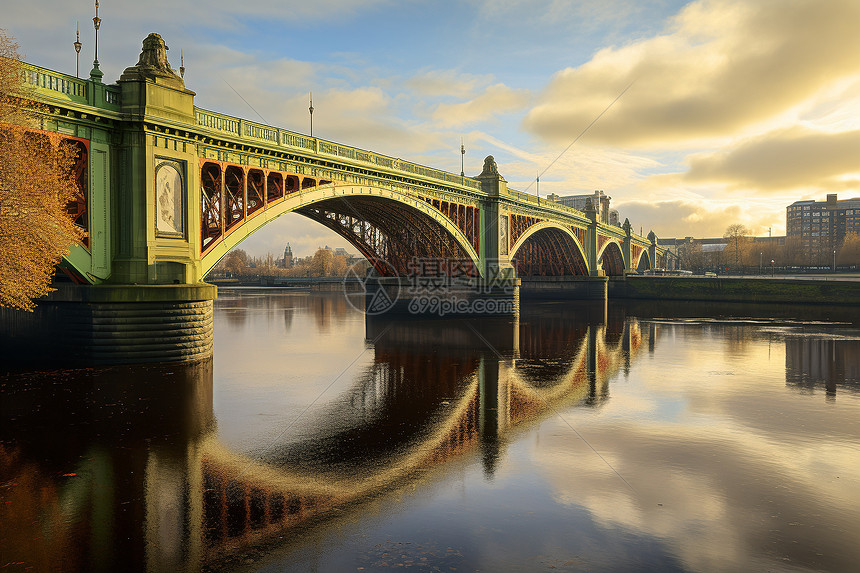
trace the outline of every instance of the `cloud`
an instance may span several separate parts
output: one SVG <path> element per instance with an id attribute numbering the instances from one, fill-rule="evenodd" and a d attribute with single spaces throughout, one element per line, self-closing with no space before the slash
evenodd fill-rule
<path id="1" fill-rule="evenodd" d="M 773 224 L 773 217 L 778 216 L 771 212 L 748 211 L 735 204 L 721 204 L 711 201 L 671 200 L 669 201 L 636 201 L 620 202 L 611 206 L 619 211 L 621 219 L 628 218 L 635 231 L 639 233 L 640 227 L 646 235 L 651 229 L 660 237 L 682 237 L 686 236 L 705 237 L 721 237 L 730 224 L 739 223 L 743 224 L 757 233 Z M 785 215 L 780 211 L 782 224 L 784 225 Z"/>
<path id="2" fill-rule="evenodd" d="M 415 75 L 406 81 L 405 85 L 418 96 L 433 97 L 450 97 L 465 98 L 472 97 L 478 89 L 490 84 L 492 80 L 492 74 L 480 75 L 458 72 L 454 70 L 425 70 Z"/>
<path id="3" fill-rule="evenodd" d="M 855 186 L 857 181 L 847 182 L 841 178 L 846 175 L 860 174 L 860 130 L 832 133 L 798 127 L 774 131 L 746 140 L 726 151 L 692 156 L 689 160 L 690 168 L 683 178 L 690 182 L 723 182 L 734 188 L 751 188 L 768 191 L 814 187 L 821 189 L 846 188 L 846 184 Z"/>
<path id="4" fill-rule="evenodd" d="M 482 94 L 469 101 L 455 104 L 438 104 L 432 115 L 433 120 L 440 126 L 446 128 L 461 127 L 486 121 L 494 116 L 519 110 L 527 104 L 529 99 L 529 92 L 525 90 L 518 90 L 512 89 L 502 84 L 495 84 L 486 88 Z"/>
<path id="5" fill-rule="evenodd" d="M 541 101 L 524 119 L 524 128 L 542 138 L 558 143 L 570 140 L 585 127 L 632 81 L 634 85 L 589 132 L 588 140 L 617 145 L 677 144 L 696 139 L 733 135 L 775 117 L 799 105 L 836 82 L 858 75 L 860 3 L 855 0 L 834 0 L 824 3 L 814 0 L 780 1 L 699 0 L 688 5 L 674 18 L 667 33 L 624 46 L 601 49 L 588 63 L 560 71 L 547 87 Z"/>

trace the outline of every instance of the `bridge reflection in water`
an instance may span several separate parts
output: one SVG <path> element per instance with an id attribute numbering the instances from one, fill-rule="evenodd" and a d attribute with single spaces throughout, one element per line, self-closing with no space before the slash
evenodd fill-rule
<path id="1" fill-rule="evenodd" d="M 318 426 L 304 430 L 314 438 L 268 449 L 262 460 L 227 450 L 212 434 L 202 440 L 199 451 L 203 485 L 204 552 L 209 562 L 238 554 L 301 523 L 320 518 L 329 518 L 429 473 L 453 459 L 474 452 L 479 453 L 486 474 L 491 477 L 507 435 L 573 405 L 599 406 L 608 394 L 609 379 L 628 364 L 640 347 L 641 335 L 637 321 L 606 321 L 605 308 L 583 314 L 580 306 L 573 312 L 548 316 L 524 313 L 518 323 L 505 319 L 403 321 L 367 318 L 367 338 L 374 346 L 374 361 L 349 391 L 349 396 L 318 415 Z"/>
<path id="2" fill-rule="evenodd" d="M 312 417 L 304 438 L 268 447 L 264 455 L 251 457 L 219 443 L 212 414 L 212 361 L 189 366 L 120 368 L 21 376 L 16 391 L 4 397 L 4 425 L 0 447 L 6 506 L 2 515 L 4 562 L 37 569 L 106 571 L 110 570 L 189 571 L 221 564 L 273 539 L 281 542 L 300 526 L 337 520 L 368 501 L 441 470 L 454 458 L 475 455 L 490 477 L 510 435 L 570 406 L 599 407 L 609 393 L 609 380 L 635 358 L 642 338 L 637 321 L 607 316 L 605 307 L 587 311 L 567 306 L 568 311 L 524 311 L 519 320 L 367 320 L 367 342 L 373 345 L 373 360 L 348 390 L 348 395 Z"/>

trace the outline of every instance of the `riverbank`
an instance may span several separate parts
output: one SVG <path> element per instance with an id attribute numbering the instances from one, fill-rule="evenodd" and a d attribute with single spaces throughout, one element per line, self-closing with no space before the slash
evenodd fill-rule
<path id="1" fill-rule="evenodd" d="M 852 305 L 860 304 L 860 280 L 833 280 L 802 278 L 689 277 L 643 277 L 629 276 L 624 280 L 613 280 L 609 281 L 608 294 L 610 300 L 627 299 L 706 301 L 759 303 L 786 303 L 809 304 Z"/>

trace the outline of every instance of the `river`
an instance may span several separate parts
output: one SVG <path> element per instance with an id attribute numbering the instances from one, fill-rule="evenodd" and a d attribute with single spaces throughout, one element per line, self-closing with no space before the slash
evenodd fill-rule
<path id="1" fill-rule="evenodd" d="M 215 303 L 215 358 L 196 364 L 1 373 L 3 417 L 0 432 L 0 565 L 10 571 L 522 571 L 856 571 L 860 558 L 860 315 L 850 308 L 639 303 L 599 305 L 564 302 L 522 303 L 519 319 L 420 319 L 365 317 L 340 296 L 283 290 L 223 289 Z"/>

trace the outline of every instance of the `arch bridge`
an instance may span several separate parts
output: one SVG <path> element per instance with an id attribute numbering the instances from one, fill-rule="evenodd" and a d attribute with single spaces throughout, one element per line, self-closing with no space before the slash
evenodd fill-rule
<path id="1" fill-rule="evenodd" d="M 76 172 L 80 194 L 70 209 L 88 233 L 87 241 L 74 247 L 61 266 L 74 280 L 87 284 L 139 285 L 196 284 L 231 249 L 272 220 L 294 211 L 330 228 L 349 241 L 384 274 L 406 275 L 412 259 L 460 259 L 471 276 L 620 276 L 632 269 L 664 266 L 666 251 L 656 245 L 656 236 L 643 237 L 633 233 L 628 222 L 620 228 L 600 221 L 593 210 L 580 211 L 508 188 L 491 156 L 478 176 L 466 177 L 392 157 L 199 108 L 183 80 L 168 66 L 163 39 L 152 33 L 145 41 L 139 64 L 126 69 L 115 84 L 105 85 L 97 65 L 85 80 L 24 63 L 22 76 L 32 98 L 44 105 L 40 127 L 52 137 L 71 139 L 80 148 Z"/>

